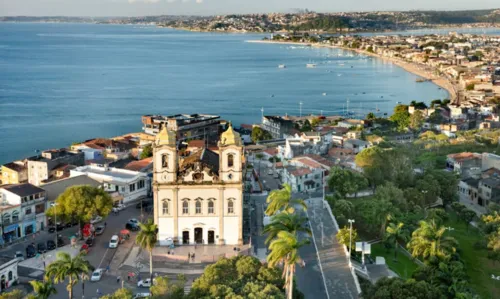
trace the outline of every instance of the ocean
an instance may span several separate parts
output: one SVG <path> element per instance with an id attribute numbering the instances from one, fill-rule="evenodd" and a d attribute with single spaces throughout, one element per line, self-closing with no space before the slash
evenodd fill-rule
<path id="1" fill-rule="evenodd" d="M 218 114 L 235 124 L 260 122 L 262 107 L 265 114 L 299 114 L 302 101 L 302 114 L 339 114 L 347 111 L 361 115 L 378 110 L 389 113 L 397 102 L 407 103 L 413 100 L 429 103 L 432 99 L 447 98 L 447 92 L 428 82 L 416 83 L 416 76 L 388 62 L 342 50 L 288 45 L 249 43 L 244 41 L 261 39 L 264 35 L 199 33 L 147 26 L 37 23 L 0 23 L 0 160 L 1 164 L 33 155 L 36 150 L 64 147 L 76 142 L 96 137 L 110 137 L 141 130 L 141 114 L 160 114 L 199 113 Z M 317 64 L 316 68 L 305 68 L 308 63 Z M 286 69 L 277 68 L 279 64 L 286 64 Z"/>

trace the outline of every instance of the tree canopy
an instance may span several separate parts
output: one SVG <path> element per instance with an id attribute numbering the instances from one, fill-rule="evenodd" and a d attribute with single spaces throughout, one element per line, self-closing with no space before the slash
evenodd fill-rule
<path id="1" fill-rule="evenodd" d="M 368 183 L 364 176 L 357 172 L 339 167 L 332 167 L 328 179 L 328 184 L 329 188 L 335 192 L 340 198 L 345 198 L 349 194 L 355 194 L 360 191 L 368 187 Z"/>
<path id="2" fill-rule="evenodd" d="M 261 128 L 257 126 L 256 126 L 252 128 L 251 138 L 254 143 L 255 143 L 259 141 L 272 139 L 272 137 L 270 133 L 268 131 Z"/>
<path id="3" fill-rule="evenodd" d="M 143 147 L 140 157 L 140 159 L 145 159 L 153 156 L 152 148 L 151 144 L 148 144 Z"/>
<path id="4" fill-rule="evenodd" d="M 394 109 L 393 115 L 390 118 L 390 120 L 396 123 L 399 130 L 406 129 L 410 124 L 410 115 L 408 111 L 408 106 L 406 105 L 398 104 Z"/>

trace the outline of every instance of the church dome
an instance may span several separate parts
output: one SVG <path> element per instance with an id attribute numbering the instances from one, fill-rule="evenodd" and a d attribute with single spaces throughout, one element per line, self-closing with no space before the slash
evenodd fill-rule
<path id="1" fill-rule="evenodd" d="M 166 126 L 163 126 L 162 130 L 156 135 L 156 139 L 155 141 L 156 145 L 160 146 L 162 145 L 175 146 L 176 144 L 176 137 L 175 132 L 167 130 Z"/>
<path id="2" fill-rule="evenodd" d="M 231 124 L 230 124 L 228 129 L 224 132 L 221 134 L 221 138 L 220 139 L 221 145 L 225 146 L 232 145 L 241 146 L 241 138 L 239 133 L 234 131 Z"/>

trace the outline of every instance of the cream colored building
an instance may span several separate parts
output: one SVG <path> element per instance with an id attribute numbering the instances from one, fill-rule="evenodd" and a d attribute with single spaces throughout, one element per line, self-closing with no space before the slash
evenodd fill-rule
<path id="1" fill-rule="evenodd" d="M 173 242 L 177 244 L 202 244 L 241 245 L 243 241 L 242 231 L 243 219 L 243 177 L 242 173 L 243 151 L 241 137 L 230 126 L 227 131 L 222 134 L 218 146 L 218 153 L 205 148 L 200 149 L 185 157 L 181 157 L 176 147 L 176 140 L 175 133 L 164 129 L 157 134 L 153 149 L 154 170 L 153 181 L 154 203 L 154 219 L 158 227 L 158 239 L 160 245 L 168 245 Z"/>

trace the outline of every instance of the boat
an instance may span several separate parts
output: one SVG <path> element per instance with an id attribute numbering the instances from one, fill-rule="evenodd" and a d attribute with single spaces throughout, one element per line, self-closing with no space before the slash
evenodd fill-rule
<path id="1" fill-rule="evenodd" d="M 310 68 L 315 68 L 317 65 L 313 63 L 309 63 L 305 65 L 307 66 L 305 67 Z"/>
<path id="2" fill-rule="evenodd" d="M 326 96 L 328 94 L 325 92 L 321 95 Z"/>
<path id="3" fill-rule="evenodd" d="M 287 68 L 286 67 L 286 65 L 284 64 L 280 64 L 278 67 L 278 68 L 283 69 Z"/>

